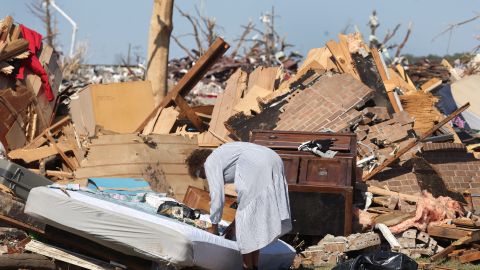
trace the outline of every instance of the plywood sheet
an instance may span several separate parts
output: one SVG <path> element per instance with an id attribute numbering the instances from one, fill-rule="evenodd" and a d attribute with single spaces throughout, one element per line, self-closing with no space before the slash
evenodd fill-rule
<path id="1" fill-rule="evenodd" d="M 154 107 L 154 103 L 151 85 L 150 81 L 139 81 L 134 82 L 107 84 L 99 84 L 90 86 L 96 125 L 104 128 L 105 130 L 122 133 L 130 133 L 135 131 L 139 124 L 147 117 Z"/>
<path id="2" fill-rule="evenodd" d="M 198 142 L 199 146 L 208 147 L 214 147 L 221 144 L 222 140 L 231 141 L 231 140 L 228 136 L 228 132 L 223 123 L 234 113 L 234 107 L 240 98 L 247 86 L 247 74 L 239 69 L 228 79 L 225 91 L 218 96 L 212 114 L 209 130 L 200 137 Z M 223 138 L 221 140 L 217 138 L 217 137 Z"/>
<path id="3" fill-rule="evenodd" d="M 71 96 L 71 101 L 69 105 L 69 113 L 76 130 L 79 136 L 84 137 L 91 137 L 95 135 L 95 125 L 96 123 L 93 109 L 93 105 L 91 97 L 91 89 L 87 88 L 80 91 L 76 94 Z"/>
<path id="4" fill-rule="evenodd" d="M 169 108 L 164 108 L 161 112 L 152 133 L 157 134 L 169 134 L 178 117 L 179 113 L 174 107 L 167 107 Z"/>
<path id="5" fill-rule="evenodd" d="M 188 175 L 188 171 L 184 162 L 188 154 L 198 147 L 197 138 L 191 138 L 171 134 L 167 135 L 159 135 L 153 134 L 146 137 L 135 134 L 120 134 L 116 135 L 100 135 L 98 138 L 92 139 L 87 156 L 81 163 L 81 167 L 75 171 L 76 178 L 104 177 L 140 177 L 146 179 L 156 191 L 169 192 L 174 195 L 177 199 L 182 199 L 189 184 L 203 189 L 203 181 L 193 179 Z"/>

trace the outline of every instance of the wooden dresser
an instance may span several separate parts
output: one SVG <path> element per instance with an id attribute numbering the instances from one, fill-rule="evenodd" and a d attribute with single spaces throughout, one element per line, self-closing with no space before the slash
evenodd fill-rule
<path id="1" fill-rule="evenodd" d="M 298 132 L 286 131 L 271 131 L 255 130 L 252 134 L 250 141 L 270 148 L 277 152 L 284 162 L 285 174 L 289 187 L 289 192 L 293 225 L 293 233 L 298 233 L 303 235 L 322 236 L 327 234 L 340 235 L 347 235 L 351 233 L 352 225 L 353 189 L 356 171 L 356 134 Z M 298 147 L 301 143 L 313 140 L 332 140 L 331 150 L 339 152 L 332 158 L 324 158 L 317 156 L 310 152 L 298 151 Z"/>

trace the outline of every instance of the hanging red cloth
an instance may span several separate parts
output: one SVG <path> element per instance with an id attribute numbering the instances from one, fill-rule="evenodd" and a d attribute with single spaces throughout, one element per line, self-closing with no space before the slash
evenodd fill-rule
<path id="1" fill-rule="evenodd" d="M 20 67 L 17 75 L 17 79 L 23 80 L 25 76 L 25 67 L 37 75 L 40 76 L 42 82 L 42 86 L 48 101 L 54 101 L 54 95 L 52 91 L 49 83 L 49 79 L 48 75 L 37 57 L 37 53 L 40 49 L 42 45 L 42 35 L 35 31 L 28 28 L 21 24 L 20 27 L 24 39 L 29 40 L 29 49 L 30 53 L 29 57 L 23 60 Z"/>

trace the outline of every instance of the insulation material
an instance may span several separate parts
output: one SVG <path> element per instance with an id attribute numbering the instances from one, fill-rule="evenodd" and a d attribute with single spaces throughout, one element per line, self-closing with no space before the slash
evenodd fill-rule
<path id="1" fill-rule="evenodd" d="M 463 216 L 463 209 L 460 203 L 448 197 L 441 196 L 435 199 L 430 192 L 423 191 L 422 195 L 422 199 L 417 202 L 417 207 L 415 216 L 396 225 L 389 228 L 393 234 L 400 233 L 410 228 L 414 227 L 422 231 L 426 230 L 428 224 L 432 223 L 439 222 L 445 219 L 453 219 L 458 215 Z"/>

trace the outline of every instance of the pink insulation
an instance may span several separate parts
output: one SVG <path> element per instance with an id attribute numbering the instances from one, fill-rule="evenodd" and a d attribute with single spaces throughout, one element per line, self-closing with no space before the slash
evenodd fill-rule
<path id="1" fill-rule="evenodd" d="M 422 231 L 425 231 L 429 223 L 439 222 L 445 219 L 452 219 L 458 216 L 463 216 L 464 211 L 460 203 L 448 197 L 442 197 L 434 198 L 431 193 L 424 191 L 422 193 L 422 199 L 417 202 L 417 207 L 415 216 L 396 225 L 389 227 L 392 233 L 395 234 L 405 231 L 410 228 L 414 227 Z"/>

